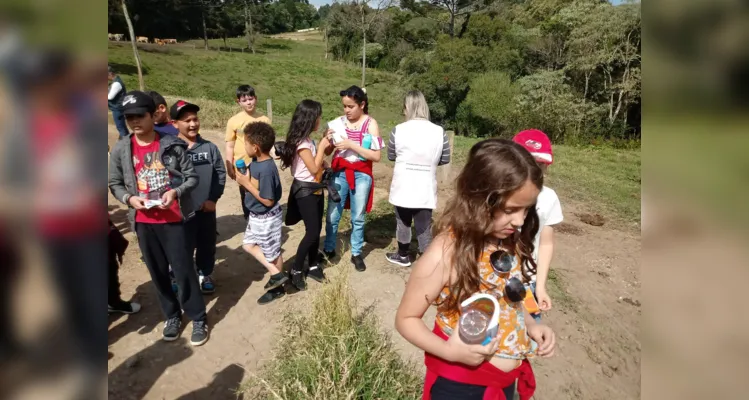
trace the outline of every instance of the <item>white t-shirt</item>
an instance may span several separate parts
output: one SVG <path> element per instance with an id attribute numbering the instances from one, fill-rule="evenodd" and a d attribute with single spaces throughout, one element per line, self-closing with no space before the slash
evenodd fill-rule
<path id="1" fill-rule="evenodd" d="M 544 186 L 541 191 L 537 199 L 536 210 L 539 217 L 539 230 L 534 239 L 534 248 L 533 257 L 534 261 L 538 262 L 538 255 L 541 231 L 544 227 L 558 224 L 563 221 L 563 215 L 561 205 L 558 197 L 556 193 L 553 189 Z M 536 278 L 535 274 L 532 279 L 534 282 Z"/>
<path id="2" fill-rule="evenodd" d="M 299 181 L 310 182 L 315 182 L 315 177 L 310 172 L 298 152 L 303 149 L 308 149 L 312 152 L 313 159 L 316 155 L 317 149 L 312 140 L 308 138 L 306 140 L 299 143 L 291 165 L 293 177 Z"/>

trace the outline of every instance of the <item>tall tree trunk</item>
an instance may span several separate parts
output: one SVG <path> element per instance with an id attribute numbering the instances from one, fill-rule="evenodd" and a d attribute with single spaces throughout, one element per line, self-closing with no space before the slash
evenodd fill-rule
<path id="1" fill-rule="evenodd" d="M 248 48 L 254 52 L 251 35 L 251 26 L 247 2 L 246 0 L 244 1 L 245 21 L 245 27 L 246 35 L 248 43 Z"/>
<path id="2" fill-rule="evenodd" d="M 138 76 L 139 82 L 139 89 L 144 92 L 145 89 L 140 59 L 135 37 L 134 30 L 126 5 L 126 1 L 122 0 L 121 4 L 124 16 L 126 20 L 133 49 L 135 58 Z"/>
<path id="3" fill-rule="evenodd" d="M 252 7 L 250 7 L 249 10 L 248 14 L 249 18 L 249 28 L 251 40 L 250 45 L 251 43 L 250 50 L 251 50 L 253 54 L 255 54 L 254 43 L 254 32 L 252 20 Z"/>
<path id="4" fill-rule="evenodd" d="M 323 31 L 324 36 L 325 48 L 325 58 L 327 61 L 328 57 L 328 50 L 329 52 L 328 43 L 327 29 L 326 27 Z"/>
<path id="5" fill-rule="evenodd" d="M 366 69 L 366 30 L 367 29 L 363 28 L 363 37 L 362 58 L 362 76 L 361 87 L 363 88 L 365 87 Z"/>
<path id="6" fill-rule="evenodd" d="M 201 15 L 202 13 L 202 24 L 203 28 L 204 44 L 205 50 L 208 50 L 208 42 L 206 25 L 205 16 L 205 10 L 202 10 Z"/>
<path id="7" fill-rule="evenodd" d="M 449 24 L 449 35 L 451 39 L 454 38 L 454 33 L 455 15 L 457 12 L 457 0 L 455 0 L 451 3 L 449 11 L 450 15 Z"/>
<path id="8" fill-rule="evenodd" d="M 583 99 L 583 103 L 585 103 L 587 96 L 587 95 L 589 88 L 589 83 L 592 72 L 585 72 L 585 85 Z"/>

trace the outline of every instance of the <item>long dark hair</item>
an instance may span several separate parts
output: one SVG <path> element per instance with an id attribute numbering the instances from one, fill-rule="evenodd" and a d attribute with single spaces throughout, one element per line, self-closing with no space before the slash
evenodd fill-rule
<path id="1" fill-rule="evenodd" d="M 478 266 L 478 262 L 485 245 L 487 233 L 492 229 L 494 211 L 503 210 L 508 197 L 530 180 L 540 191 L 543 185 L 543 173 L 529 152 L 520 145 L 508 140 L 500 139 L 488 139 L 475 144 L 470 150 L 468 159 L 457 180 L 455 193 L 447 205 L 445 211 L 435 228 L 435 234 L 449 234 L 453 248 L 452 259 L 447 262 L 456 272 L 457 279 L 449 284 L 450 295 L 443 302 L 437 303 L 441 310 L 452 312 L 459 309 L 459 304 L 479 290 L 481 281 Z M 508 238 L 508 250 L 522 262 L 523 277 L 527 284 L 536 272 L 536 265 L 532 257 L 534 248 L 533 240 L 539 228 L 539 220 L 535 207 L 531 207 L 519 232 Z"/>
<path id="2" fill-rule="evenodd" d="M 309 137 L 315 128 L 316 120 L 322 116 L 322 107 L 321 103 L 309 99 L 305 99 L 298 104 L 291 120 L 283 150 L 279 155 L 281 160 L 281 168 L 285 169 L 291 166 L 298 145 Z"/>
<path id="3" fill-rule="evenodd" d="M 369 101 L 366 92 L 361 88 L 355 85 L 344 90 L 340 91 L 340 97 L 349 97 L 353 99 L 355 103 L 361 106 L 363 102 L 364 104 L 363 111 L 366 115 L 370 114 L 368 112 Z"/>

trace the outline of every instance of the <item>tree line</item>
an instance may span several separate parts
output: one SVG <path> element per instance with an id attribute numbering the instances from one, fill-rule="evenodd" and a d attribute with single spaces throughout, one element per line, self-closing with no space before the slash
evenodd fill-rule
<path id="1" fill-rule="evenodd" d="M 319 26 L 320 19 L 316 9 L 305 0 L 281 0 L 275 1 L 259 0 L 127 0 L 125 2 L 137 35 L 152 38 L 175 38 L 179 40 L 202 38 L 229 38 L 249 35 L 251 43 L 257 34 L 271 34 L 287 32 Z M 108 0 L 108 27 L 110 33 L 123 33 L 127 36 L 128 29 L 122 7 L 122 0 Z"/>
<path id="2" fill-rule="evenodd" d="M 534 127 L 544 130 L 557 142 L 587 143 L 605 140 L 624 145 L 636 145 L 640 138 L 641 98 L 641 3 L 632 1 L 614 6 L 606 0 L 381 0 L 336 2 L 316 9 L 305 0 L 125 0 L 137 36 L 188 39 L 211 38 L 245 37 L 251 50 L 258 35 L 286 32 L 320 26 L 325 40 L 325 57 L 359 64 L 362 68 L 362 86 L 366 86 L 366 67 L 399 72 L 403 86 L 421 89 L 429 101 L 433 119 L 460 134 L 470 136 L 509 135 L 523 128 Z M 127 32 L 121 0 L 109 0 L 109 32 Z"/>
<path id="3" fill-rule="evenodd" d="M 366 61 L 366 66 L 400 72 L 404 87 L 417 87 L 429 100 L 433 118 L 463 135 L 476 136 L 510 135 L 523 128 L 534 127 L 544 130 L 557 142 L 588 143 L 605 140 L 624 145 L 635 145 L 640 136 L 641 92 L 641 54 L 640 2 L 631 2 L 615 6 L 604 0 L 401 0 L 399 6 L 386 5 L 384 9 L 373 6 L 362 7 L 356 3 L 336 3 L 319 9 L 332 58 L 356 62 Z M 372 22 L 363 30 L 362 21 Z"/>

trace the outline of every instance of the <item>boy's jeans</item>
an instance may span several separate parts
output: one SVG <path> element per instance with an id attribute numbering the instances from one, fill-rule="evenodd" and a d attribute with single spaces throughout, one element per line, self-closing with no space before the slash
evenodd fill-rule
<path id="1" fill-rule="evenodd" d="M 324 248 L 327 253 L 336 250 L 336 238 L 339 224 L 346 201 L 346 199 L 350 197 L 352 231 L 351 234 L 351 252 L 352 256 L 356 256 L 361 255 L 364 239 L 365 212 L 372 183 L 372 179 L 369 175 L 359 172 L 355 172 L 355 189 L 351 192 L 344 171 L 335 172 L 333 179 L 342 200 L 338 204 L 328 200 L 328 205 L 326 223 L 326 236 Z"/>

